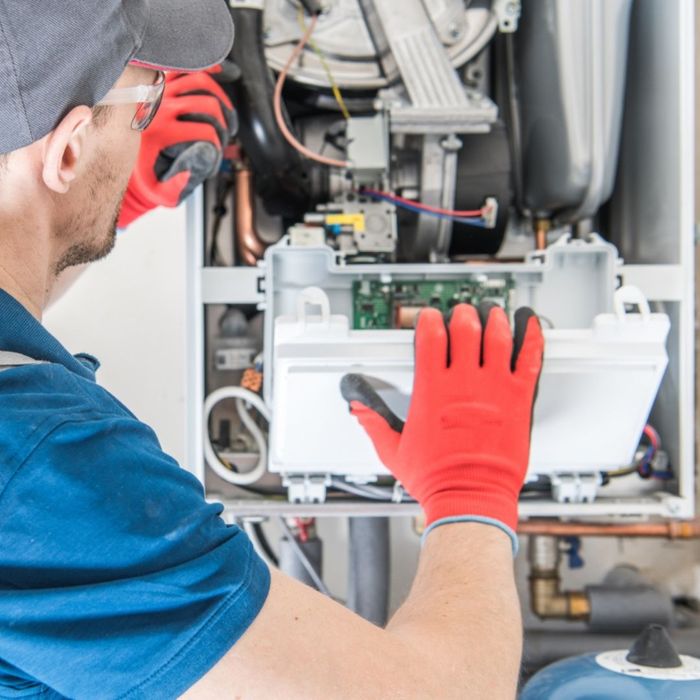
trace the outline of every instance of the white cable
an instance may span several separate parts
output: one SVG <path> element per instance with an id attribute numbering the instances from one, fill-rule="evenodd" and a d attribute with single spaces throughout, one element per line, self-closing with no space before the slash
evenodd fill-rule
<path id="1" fill-rule="evenodd" d="M 230 386 L 216 390 L 209 395 L 204 402 L 203 433 L 203 443 L 205 460 L 209 467 L 219 476 L 226 481 L 235 485 L 245 486 L 253 484 L 265 474 L 267 466 L 267 446 L 262 432 L 254 422 L 243 402 L 251 404 L 263 417 L 269 424 L 270 414 L 268 408 L 258 395 L 242 387 Z M 225 467 L 214 450 L 209 432 L 209 419 L 214 407 L 223 400 L 232 398 L 238 399 L 237 406 L 242 423 L 247 428 L 258 445 L 259 453 L 258 463 L 251 471 L 243 473 L 236 473 Z"/>
<path id="2" fill-rule="evenodd" d="M 258 446 L 259 452 L 259 458 L 258 463 L 267 466 L 267 444 L 262 431 L 250 414 L 248 406 L 244 400 L 238 399 L 236 402 L 236 409 L 242 425 L 246 428 Z"/>
<path id="3" fill-rule="evenodd" d="M 329 590 L 313 566 L 296 539 L 290 528 L 285 521 L 283 517 L 278 516 L 279 524 L 295 552 L 300 562 L 308 574 L 317 589 L 326 596 L 332 597 Z"/>
<path id="4" fill-rule="evenodd" d="M 351 494 L 366 498 L 388 502 L 392 501 L 392 491 L 384 488 L 370 485 L 362 485 L 350 484 L 340 479 L 333 478 L 331 481 L 331 486 Z"/>

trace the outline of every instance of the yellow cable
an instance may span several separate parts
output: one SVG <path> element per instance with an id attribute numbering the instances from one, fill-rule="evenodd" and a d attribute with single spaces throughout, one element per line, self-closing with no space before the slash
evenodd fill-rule
<path id="1" fill-rule="evenodd" d="M 351 118 L 349 111 L 342 96 L 340 89 L 333 76 L 324 54 L 318 45 L 312 39 L 308 39 L 308 44 L 316 54 L 326 74 L 329 81 L 332 93 L 337 103 L 344 118 L 347 120 Z M 298 13 L 298 19 L 302 32 L 305 32 L 307 28 L 304 19 L 304 13 L 300 6 Z"/>

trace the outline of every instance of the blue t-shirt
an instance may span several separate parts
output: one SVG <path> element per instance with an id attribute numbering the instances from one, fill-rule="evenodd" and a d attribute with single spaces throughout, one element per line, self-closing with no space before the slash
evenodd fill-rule
<path id="1" fill-rule="evenodd" d="M 245 533 L 221 520 L 221 506 L 206 503 L 200 483 L 163 452 L 154 433 L 95 381 L 96 360 L 85 355 L 74 357 L 14 299 L 0 290 L 0 348 L 49 362 L 0 371 L 0 698 L 107 698 L 175 698 L 202 677 L 235 643 L 259 613 L 269 591 L 269 571 L 253 549 Z"/>

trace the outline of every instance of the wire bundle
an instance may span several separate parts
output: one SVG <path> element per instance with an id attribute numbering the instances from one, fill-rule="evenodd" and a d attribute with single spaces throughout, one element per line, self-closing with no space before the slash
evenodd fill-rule
<path id="1" fill-rule="evenodd" d="M 656 430 L 652 426 L 648 425 L 644 429 L 644 436 L 648 439 L 649 444 L 642 458 L 637 465 L 637 470 L 640 476 L 645 479 L 654 478 L 664 480 L 668 480 L 673 477 L 673 473 L 669 470 L 658 470 L 654 469 L 653 464 L 654 459 L 660 448 L 660 438 Z"/>
<path id="2" fill-rule="evenodd" d="M 608 479 L 636 473 L 643 479 L 653 478 L 663 480 L 669 480 L 673 478 L 674 474 L 670 469 L 664 470 L 658 470 L 654 468 L 653 464 L 661 445 L 660 437 L 657 431 L 650 425 L 646 425 L 643 431 L 643 435 L 648 444 L 641 458 L 634 464 L 626 468 L 602 473 L 606 484 Z"/>
<path id="3" fill-rule="evenodd" d="M 282 101 L 282 93 L 285 82 L 293 64 L 298 60 L 304 48 L 309 42 L 318 21 L 317 13 L 312 18 L 301 39 L 292 52 L 287 62 L 277 78 L 273 95 L 273 104 L 275 119 L 279 129 L 289 144 L 305 157 L 328 166 L 346 169 L 352 166 L 349 162 L 327 157 L 313 151 L 305 146 L 296 138 L 287 125 L 283 112 Z M 333 91 L 337 100 L 339 92 L 337 88 Z"/>
<path id="4" fill-rule="evenodd" d="M 405 198 L 385 191 L 368 188 L 362 188 L 361 193 L 374 199 L 389 202 L 400 208 L 417 213 L 436 217 L 470 225 L 479 227 L 486 228 L 486 224 L 483 218 L 486 212 L 484 208 L 472 210 L 452 210 L 436 207 L 416 201 Z"/>

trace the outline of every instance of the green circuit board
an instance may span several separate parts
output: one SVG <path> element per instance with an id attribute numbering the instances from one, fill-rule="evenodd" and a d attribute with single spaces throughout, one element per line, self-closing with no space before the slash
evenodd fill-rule
<path id="1" fill-rule="evenodd" d="M 491 301 L 505 308 L 506 312 L 510 314 L 510 304 L 514 283 L 510 276 L 487 277 L 481 275 L 468 278 L 437 281 L 413 280 L 403 280 L 387 282 L 376 280 L 358 280 L 353 283 L 353 327 L 357 330 L 411 328 L 418 312 L 422 308 L 433 307 L 445 313 L 458 303 L 466 303 L 477 304 L 483 301 Z"/>

